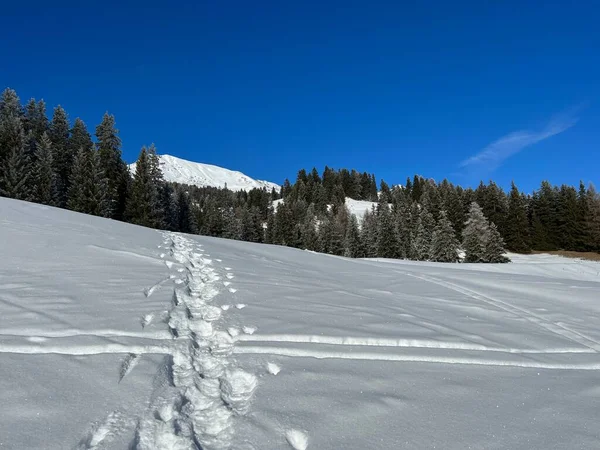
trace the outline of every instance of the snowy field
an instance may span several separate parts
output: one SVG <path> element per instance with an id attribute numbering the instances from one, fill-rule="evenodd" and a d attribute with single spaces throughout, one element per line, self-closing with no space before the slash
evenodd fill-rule
<path id="1" fill-rule="evenodd" d="M 15 449 L 298 449 L 600 449 L 598 418 L 600 398 L 600 264 L 545 255 L 524 257 L 512 255 L 514 263 L 503 265 L 441 264 L 380 260 L 350 260 L 287 248 L 168 233 L 13 200 L 0 200 L 0 448 Z"/>

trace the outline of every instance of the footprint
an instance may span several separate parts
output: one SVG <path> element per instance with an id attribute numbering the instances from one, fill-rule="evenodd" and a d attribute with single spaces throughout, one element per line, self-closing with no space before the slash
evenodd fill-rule
<path id="1" fill-rule="evenodd" d="M 164 258 L 166 255 L 163 253 L 161 253 L 160 256 L 160 258 Z"/>
<path id="2" fill-rule="evenodd" d="M 218 262 L 222 262 L 222 260 L 220 259 L 214 259 Z"/>
<path id="3" fill-rule="evenodd" d="M 277 375 L 281 370 L 281 367 L 274 363 L 268 363 L 267 365 L 267 369 L 269 373 L 273 375 Z"/>
<path id="4" fill-rule="evenodd" d="M 223 285 L 226 287 L 231 285 L 231 282 L 226 281 L 222 283 L 224 284 Z"/>
<path id="5" fill-rule="evenodd" d="M 286 439 L 291 446 L 295 450 L 305 450 L 308 446 L 308 438 L 304 432 L 295 429 L 291 429 L 286 432 Z"/>
<path id="6" fill-rule="evenodd" d="M 228 271 L 233 270 L 229 267 L 225 267 L 224 269 Z"/>
<path id="7" fill-rule="evenodd" d="M 229 292 L 232 293 L 236 293 L 237 291 L 237 289 L 233 288 L 229 288 Z"/>
<path id="8" fill-rule="evenodd" d="M 226 276 L 228 279 L 233 279 L 234 277 L 235 276 L 231 273 L 227 273 Z"/>
<path id="9" fill-rule="evenodd" d="M 120 372 L 119 382 L 121 382 L 125 376 L 129 374 L 133 369 L 137 363 L 141 356 L 140 354 L 129 353 L 125 358 L 122 363 L 121 367 Z"/>
<path id="10" fill-rule="evenodd" d="M 173 264 L 173 262 L 169 261 L 165 261 L 165 265 L 170 269 L 172 268 Z"/>
<path id="11" fill-rule="evenodd" d="M 239 335 L 240 333 L 240 329 L 236 327 L 229 327 L 227 330 L 229 334 L 231 337 L 235 337 Z"/>
<path id="12" fill-rule="evenodd" d="M 140 321 L 142 328 L 145 328 L 148 324 L 149 326 L 154 318 L 154 315 L 152 314 L 147 314 L 140 319 Z"/>
<path id="13" fill-rule="evenodd" d="M 242 309 L 246 307 L 248 305 L 241 303 L 235 305 L 237 309 L 241 310 Z"/>
<path id="14" fill-rule="evenodd" d="M 255 333 L 257 329 L 256 327 L 248 326 L 244 326 L 242 329 L 242 331 L 246 334 L 247 334 L 251 335 Z"/>
<path id="15" fill-rule="evenodd" d="M 222 305 L 221 308 L 222 310 L 226 311 L 230 309 L 231 305 Z"/>

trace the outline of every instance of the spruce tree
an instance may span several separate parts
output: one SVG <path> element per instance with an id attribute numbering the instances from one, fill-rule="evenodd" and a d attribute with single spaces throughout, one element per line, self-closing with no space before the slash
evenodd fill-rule
<path id="1" fill-rule="evenodd" d="M 412 243 L 412 259 L 421 261 L 425 261 L 429 260 L 431 256 L 430 252 L 432 243 L 432 234 L 428 230 L 423 224 L 421 217 L 419 217 L 417 221 L 417 226 Z"/>
<path id="2" fill-rule="evenodd" d="M 160 185 L 157 180 L 158 174 L 154 173 L 156 169 L 151 161 L 151 157 L 148 153 L 146 148 L 143 147 L 136 163 L 136 170 L 132 184 L 131 194 L 128 200 L 126 215 L 129 220 L 134 223 L 140 225 L 155 228 L 159 228 L 162 223 L 162 215 L 160 210 L 159 191 Z"/>
<path id="3" fill-rule="evenodd" d="M 374 208 L 365 212 L 362 222 L 360 238 L 363 245 L 364 256 L 368 258 L 374 258 L 378 256 L 377 236 L 378 232 L 378 228 L 376 214 Z"/>
<path id="4" fill-rule="evenodd" d="M 69 149 L 69 152 L 73 154 L 73 158 L 78 152 L 82 148 L 86 150 L 93 148 L 93 144 L 90 133 L 89 133 L 85 124 L 80 118 L 76 118 L 73 126 L 70 132 L 70 136 L 67 145 Z"/>
<path id="5" fill-rule="evenodd" d="M 363 247 L 360 238 L 360 232 L 356 216 L 352 214 L 347 224 L 345 233 L 344 250 L 344 256 L 352 258 L 358 258 L 363 256 Z"/>
<path id="6" fill-rule="evenodd" d="M 115 126 L 115 117 L 105 112 L 101 124 L 96 127 L 97 146 L 100 162 L 108 181 L 108 197 L 110 201 L 113 212 L 112 217 L 118 220 L 122 220 L 124 215 L 130 183 L 130 176 L 126 163 L 122 160 L 121 151 L 121 141 L 118 135 L 118 131 Z"/>
<path id="7" fill-rule="evenodd" d="M 178 228 L 180 232 L 185 233 L 196 233 L 197 229 L 197 222 L 192 210 L 192 208 L 189 196 L 183 189 L 179 189 L 177 196 L 177 208 Z"/>
<path id="8" fill-rule="evenodd" d="M 505 228 L 506 244 L 508 249 L 514 252 L 523 253 L 529 253 L 531 250 L 531 243 L 529 231 L 529 225 L 525 200 L 513 181 L 511 185 L 511 190 L 509 195 L 507 220 Z"/>
<path id="9" fill-rule="evenodd" d="M 169 183 L 162 183 L 159 190 L 160 211 L 162 212 L 162 225 L 166 230 L 173 231 L 178 231 L 177 226 L 177 210 L 174 195 L 174 191 Z"/>
<path id="10" fill-rule="evenodd" d="M 70 182 L 71 172 L 76 151 L 69 147 L 70 128 L 67 115 L 64 109 L 59 104 L 55 109 L 48 133 L 52 144 L 54 169 L 57 177 L 58 206 L 62 207 L 66 206 Z"/>
<path id="11" fill-rule="evenodd" d="M 440 213 L 440 217 L 433 233 L 430 254 L 430 260 L 438 262 L 458 262 L 458 241 L 455 236 L 455 232 L 450 221 L 447 216 L 446 212 L 443 209 Z"/>
<path id="12" fill-rule="evenodd" d="M 34 168 L 34 188 L 33 197 L 36 202 L 47 205 L 55 205 L 57 195 L 56 176 L 54 172 L 52 160 L 52 152 L 51 143 L 47 134 L 44 131 L 37 146 L 35 167 Z"/>
<path id="13" fill-rule="evenodd" d="M 264 242 L 267 244 L 274 244 L 275 242 L 274 238 L 275 220 L 275 214 L 274 209 L 271 205 L 267 211 L 267 220 L 265 232 L 264 237 Z"/>
<path id="14" fill-rule="evenodd" d="M 489 230 L 485 244 L 484 256 L 483 261 L 490 263 L 505 263 L 510 262 L 509 258 L 505 256 L 504 242 L 495 224 L 491 223 L 489 227 Z"/>
<path id="15" fill-rule="evenodd" d="M 16 147 L 24 146 L 24 131 L 22 119 L 22 112 L 19 98 L 14 90 L 8 88 L 4 90 L 0 99 L 0 177 L 2 177 L 2 173 L 6 161 L 13 152 Z"/>
<path id="16" fill-rule="evenodd" d="M 20 200 L 31 200 L 31 191 L 29 183 L 31 172 L 30 163 L 25 153 L 24 144 L 25 140 L 21 123 L 19 119 L 18 124 L 19 133 L 16 141 L 13 142 L 0 173 L 0 195 Z"/>
<path id="17" fill-rule="evenodd" d="M 486 255 L 485 250 L 486 243 L 489 235 L 489 225 L 480 206 L 475 201 L 471 205 L 463 233 L 463 248 L 465 252 L 464 262 L 472 263 L 485 262 Z"/>
<path id="18" fill-rule="evenodd" d="M 377 216 L 376 215 L 377 227 L 376 239 L 377 251 L 377 256 L 385 258 L 397 258 L 400 252 L 396 225 L 394 218 L 387 203 L 385 196 L 382 196 L 378 205 Z"/>
<path id="19" fill-rule="evenodd" d="M 97 152 L 92 148 L 85 149 L 81 148 L 75 156 L 72 168 L 68 196 L 68 201 L 67 205 L 69 209 L 79 212 L 104 217 L 111 217 L 111 204 L 107 196 L 108 183 L 100 164 Z"/>

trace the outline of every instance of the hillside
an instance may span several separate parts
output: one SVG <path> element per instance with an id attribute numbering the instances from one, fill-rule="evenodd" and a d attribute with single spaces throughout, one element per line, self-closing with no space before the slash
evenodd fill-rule
<path id="1" fill-rule="evenodd" d="M 265 188 L 270 192 L 273 188 L 279 191 L 280 186 L 275 183 L 260 180 L 256 180 L 240 172 L 227 169 L 212 165 L 189 161 L 169 155 L 159 155 L 160 165 L 164 179 L 169 182 L 173 182 L 201 187 L 226 187 L 232 191 L 249 190 L 256 188 L 260 189 Z M 128 166 L 133 173 L 135 171 L 136 163 L 133 163 Z"/>
<path id="2" fill-rule="evenodd" d="M 536 449 L 597 448 L 600 433 L 596 427 L 600 338 L 600 264 L 545 255 L 513 256 L 513 264 L 445 264 L 384 260 L 352 260 L 282 247 L 163 232 L 34 204 L 0 198 L 0 404 L 0 448 L 160 449 L 348 449 L 443 448 L 447 449 L 486 448 Z"/>

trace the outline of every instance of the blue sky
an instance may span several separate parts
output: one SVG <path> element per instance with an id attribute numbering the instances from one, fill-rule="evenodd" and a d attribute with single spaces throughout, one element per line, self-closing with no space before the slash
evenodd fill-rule
<path id="1" fill-rule="evenodd" d="M 600 182 L 600 33 L 597 22 L 600 6 L 597 2 L 546 2 L 524 1 L 482 2 L 413 1 L 391 2 L 316 1 L 128 2 L 57 2 L 11 2 L 3 7 L 0 35 L 3 56 L 0 65 L 0 87 L 14 87 L 24 101 L 31 97 L 44 98 L 49 105 L 63 104 L 72 119 L 79 116 L 93 129 L 106 109 L 115 115 L 121 132 L 125 159 L 133 161 L 142 145 L 154 142 L 160 152 L 240 170 L 253 177 L 280 182 L 286 177 L 293 179 L 299 168 L 346 167 L 371 172 L 393 184 L 417 173 L 470 186 L 491 178 L 507 188 L 513 178 L 523 190 L 532 191 L 543 178 L 555 183 Z"/>

